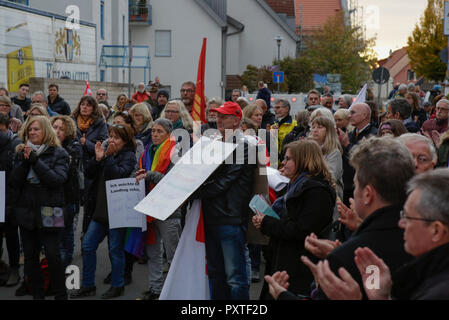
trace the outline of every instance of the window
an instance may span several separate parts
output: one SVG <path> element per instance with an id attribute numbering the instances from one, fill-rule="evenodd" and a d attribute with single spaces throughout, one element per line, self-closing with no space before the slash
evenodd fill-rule
<path id="1" fill-rule="evenodd" d="M 100 29 L 101 39 L 104 40 L 104 0 L 101 0 L 100 7 Z"/>
<path id="2" fill-rule="evenodd" d="M 408 81 L 412 81 L 416 80 L 416 76 L 414 71 L 410 70 L 407 70 L 407 79 Z"/>
<path id="3" fill-rule="evenodd" d="M 29 6 L 29 0 L 9 0 L 9 2 L 12 2 L 24 5 Z"/>
<path id="4" fill-rule="evenodd" d="M 100 81 L 103 82 L 105 81 L 105 70 L 100 70 Z"/>
<path id="5" fill-rule="evenodd" d="M 158 30 L 156 31 L 155 32 L 155 56 L 158 57 L 169 57 L 172 55 L 171 50 L 171 31 L 162 30 Z"/>

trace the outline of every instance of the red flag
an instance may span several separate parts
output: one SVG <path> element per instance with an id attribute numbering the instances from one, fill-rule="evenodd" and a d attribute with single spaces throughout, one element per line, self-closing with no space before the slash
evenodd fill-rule
<path id="1" fill-rule="evenodd" d="M 192 115 L 193 121 L 201 121 L 202 123 L 206 123 L 206 106 L 204 90 L 205 71 L 206 55 L 206 50 L 207 38 L 203 38 L 203 43 L 200 57 L 199 62 L 197 78 L 196 89 L 192 110 Z"/>
<path id="2" fill-rule="evenodd" d="M 86 88 L 84 94 L 84 96 L 89 95 L 87 96 L 92 96 L 92 92 L 89 84 L 89 81 L 86 80 Z"/>

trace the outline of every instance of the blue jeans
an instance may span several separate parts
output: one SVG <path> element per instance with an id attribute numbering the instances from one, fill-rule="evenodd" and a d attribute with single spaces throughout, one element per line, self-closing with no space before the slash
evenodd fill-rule
<path id="1" fill-rule="evenodd" d="M 213 300 L 249 300 L 249 287 L 247 269 L 246 252 L 246 237 L 244 229 L 241 225 L 205 225 L 205 241 L 208 273 L 211 286 L 211 296 Z"/>
<path id="2" fill-rule="evenodd" d="M 92 220 L 89 225 L 86 233 L 84 236 L 82 245 L 83 267 L 83 274 L 82 287 L 90 287 L 95 286 L 96 258 L 96 250 L 105 237 L 108 236 L 109 255 L 111 262 L 112 271 L 111 284 L 112 287 L 124 287 L 124 281 L 125 257 L 124 246 L 124 242 L 126 234 L 126 228 L 111 229 L 97 222 Z"/>
<path id="3" fill-rule="evenodd" d="M 60 248 L 61 258 L 64 268 L 65 268 L 72 263 L 73 254 L 74 250 L 74 218 L 76 214 L 78 214 L 79 207 L 75 204 L 69 204 L 64 207 L 64 217 L 65 227 L 61 233 Z"/>

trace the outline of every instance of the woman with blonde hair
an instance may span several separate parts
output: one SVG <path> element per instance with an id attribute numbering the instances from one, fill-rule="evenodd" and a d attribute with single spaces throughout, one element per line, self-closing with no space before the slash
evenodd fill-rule
<path id="1" fill-rule="evenodd" d="M 313 140 L 299 140 L 286 145 L 282 171 L 283 175 L 290 179 L 286 193 L 274 202 L 272 209 L 279 215 L 280 219 L 259 213 L 253 217 L 252 221 L 255 227 L 261 230 L 263 234 L 270 236 L 270 242 L 267 249 L 265 274 L 270 275 L 277 271 L 287 271 L 290 276 L 288 288 L 296 294 L 309 295 L 313 276 L 309 269 L 297 258 L 303 255 L 309 255 L 304 246 L 305 239 L 311 232 L 320 235 L 327 231 L 331 223 L 336 200 L 335 191 L 333 185 L 332 176 L 322 154 L 320 146 Z M 261 295 L 261 299 L 269 298 L 268 286 L 265 282 Z"/>
<path id="2" fill-rule="evenodd" d="M 135 136 L 135 138 L 142 141 L 144 148 L 151 142 L 151 130 L 153 123 L 153 119 L 151 113 L 148 108 L 146 104 L 140 103 L 135 105 L 130 109 L 129 113 L 133 121 L 134 127 L 137 133 Z"/>
<path id="3" fill-rule="evenodd" d="M 350 113 L 348 109 L 338 109 L 334 114 L 334 118 L 337 129 L 341 129 L 344 132 L 352 132 L 354 128 L 349 122 L 349 115 Z"/>
<path id="4" fill-rule="evenodd" d="M 183 102 L 179 100 L 170 100 L 166 105 L 164 109 L 161 114 L 161 118 L 167 119 L 171 121 L 173 126 L 173 130 L 180 129 L 178 128 L 185 129 L 190 132 L 192 131 L 193 127 L 193 121 Z"/>
<path id="5" fill-rule="evenodd" d="M 55 131 L 52 127 L 49 119 L 43 116 L 36 116 L 24 125 L 23 138 L 24 144 L 17 145 L 13 169 L 10 180 L 11 187 L 18 191 L 17 201 L 14 206 L 15 216 L 20 229 L 25 258 L 25 266 L 26 274 L 30 276 L 33 299 L 45 299 L 44 284 L 44 279 L 41 271 L 39 258 L 42 246 L 44 247 L 45 255 L 48 260 L 50 279 L 55 295 L 55 299 L 67 299 L 67 295 L 65 283 L 65 271 L 61 259 L 59 248 L 60 234 L 64 226 L 64 217 L 63 208 L 65 204 L 64 193 L 64 185 L 68 177 L 69 165 L 69 154 L 62 148 Z"/>
<path id="6" fill-rule="evenodd" d="M 336 132 L 335 125 L 331 120 L 325 117 L 317 117 L 312 122 L 310 138 L 317 142 L 320 146 L 325 160 L 332 175 L 333 181 L 335 183 L 337 191 L 337 196 L 341 199 L 343 199 L 343 162 L 342 157 L 343 151 Z"/>
<path id="7" fill-rule="evenodd" d="M 28 111 L 28 116 L 33 116 L 40 115 L 50 118 L 50 116 L 44 105 L 37 103 L 34 104 L 33 103 Z"/>

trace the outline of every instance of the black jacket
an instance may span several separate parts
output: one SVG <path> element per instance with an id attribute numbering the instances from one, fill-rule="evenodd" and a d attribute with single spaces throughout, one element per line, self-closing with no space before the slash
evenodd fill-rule
<path id="1" fill-rule="evenodd" d="M 279 198 L 273 206 L 274 210 L 280 213 L 281 219 L 279 220 L 269 216 L 265 216 L 262 222 L 261 231 L 270 237 L 270 242 L 266 251 L 265 257 L 267 261 L 265 272 L 269 276 L 278 271 L 287 271 L 290 276 L 290 283 L 289 290 L 297 294 L 308 295 L 313 277 L 312 273 L 300 260 L 301 255 L 309 255 L 304 246 L 305 238 L 312 232 L 320 236 L 332 222 L 332 217 L 336 199 L 335 190 L 321 177 L 307 177 L 302 180 L 296 180 L 283 197 Z M 261 299 L 269 298 L 268 287 L 265 283 L 261 295 Z M 276 209 L 277 205 L 282 205 L 282 210 Z M 278 211 L 283 211 L 283 214 Z"/>
<path id="2" fill-rule="evenodd" d="M 140 131 L 140 132 L 136 134 L 135 139 L 138 139 L 142 141 L 144 147 L 145 147 L 150 143 L 152 142 L 152 132 L 151 127 L 144 126 L 146 127 Z"/>
<path id="3" fill-rule="evenodd" d="M 155 105 L 151 110 L 153 121 L 154 121 L 161 117 L 160 116 L 162 112 L 165 107 L 164 105 Z"/>
<path id="4" fill-rule="evenodd" d="M 69 155 L 70 160 L 69 165 L 68 177 L 66 182 L 64 186 L 65 200 L 66 204 L 78 204 L 80 199 L 79 173 L 79 165 L 81 160 L 82 152 L 82 147 L 77 138 L 75 138 L 70 141 L 64 142 L 63 147 Z"/>
<path id="5" fill-rule="evenodd" d="M 378 210 L 367 217 L 354 233 L 350 239 L 332 251 L 327 257 L 330 267 L 334 273 L 338 275 L 338 269 L 343 266 L 358 283 L 365 298 L 366 296 L 363 287 L 362 278 L 354 260 L 354 251 L 360 247 L 368 247 L 380 258 L 386 263 L 392 273 L 393 272 L 407 262 L 414 258 L 405 252 L 404 247 L 403 230 L 399 228 L 398 224 L 402 205 L 386 206 Z M 317 293 L 314 298 L 319 299 L 327 299 L 325 293 L 319 288 Z"/>
<path id="6" fill-rule="evenodd" d="M 416 258 L 396 271 L 392 276 L 393 283 L 392 292 L 393 299 L 408 300 L 436 300 L 440 299 L 449 300 L 449 244 L 444 244 Z"/>
<path id="7" fill-rule="evenodd" d="M 266 128 L 269 123 L 270 126 L 274 124 L 276 119 L 274 114 L 272 113 L 268 110 L 263 116 L 261 125 L 261 129 L 266 129 Z"/>
<path id="8" fill-rule="evenodd" d="M 90 186 L 86 207 L 86 214 L 92 217 L 93 220 L 105 226 L 109 226 L 109 221 L 108 217 L 107 204 L 106 189 L 105 182 L 111 180 L 129 178 L 133 172 L 136 164 L 136 156 L 134 151 L 129 148 L 123 148 L 117 155 L 113 155 L 106 157 L 100 161 L 96 161 L 95 157 L 91 158 L 87 163 L 85 174 L 87 178 L 92 180 L 93 182 Z"/>
<path id="9" fill-rule="evenodd" d="M 270 90 L 266 88 L 261 88 L 263 89 L 259 89 L 258 94 L 257 93 L 256 99 L 261 99 L 265 100 L 265 101 L 267 105 L 268 111 L 271 107 L 271 92 Z"/>
<path id="10" fill-rule="evenodd" d="M 49 107 L 55 112 L 62 115 L 70 115 L 71 113 L 71 109 L 69 105 L 63 98 L 58 95 L 57 96 L 53 103 L 52 104 L 49 95 L 48 98 L 48 107 Z"/>
<path id="11" fill-rule="evenodd" d="M 14 97 L 10 100 L 15 104 L 16 104 L 20 106 L 23 112 L 27 112 L 30 108 L 31 104 L 31 99 L 27 98 L 24 99 L 26 100 L 22 100 L 17 96 L 15 97 Z"/>
<path id="12" fill-rule="evenodd" d="M 237 134 L 234 138 L 234 143 L 238 143 L 238 146 L 230 156 L 233 160 L 232 164 L 223 163 L 217 169 L 195 193 L 192 197 L 192 199 L 198 198 L 202 199 L 202 207 L 204 215 L 205 224 L 218 225 L 247 225 L 248 219 L 248 208 L 253 192 L 254 170 L 257 166 L 256 164 L 248 164 L 249 160 L 248 156 L 250 152 L 256 152 L 256 147 L 248 143 L 248 140 L 241 134 Z M 237 154 L 243 154 L 242 158 L 237 159 Z"/>
<path id="13" fill-rule="evenodd" d="M 14 206 L 15 215 L 18 225 L 26 229 L 31 230 L 38 228 L 42 228 L 42 219 L 40 211 L 40 207 L 46 206 L 51 207 L 62 207 L 65 205 L 64 192 L 64 185 L 67 179 L 69 168 L 69 156 L 65 150 L 61 147 L 50 147 L 39 156 L 34 164 L 23 158 L 23 145 L 18 145 L 17 152 L 14 157 L 14 167 L 9 181 L 12 187 L 18 190 L 18 195 L 17 200 Z M 31 167 L 33 169 L 40 181 L 38 184 L 31 184 L 26 180 Z"/>
<path id="14" fill-rule="evenodd" d="M 81 147 L 83 152 L 82 157 L 82 161 L 84 172 L 86 167 L 87 162 L 90 158 L 95 157 L 95 145 L 98 141 L 102 142 L 108 139 L 108 129 L 106 124 L 103 120 L 103 118 L 99 118 L 90 126 L 86 133 L 86 142 L 84 146 Z M 77 124 L 77 136 L 78 140 L 82 138 L 83 134 Z M 77 119 L 74 119 L 75 123 L 77 123 Z"/>
<path id="15" fill-rule="evenodd" d="M 377 128 L 371 124 L 362 131 L 357 137 L 356 132 L 356 128 L 348 134 L 350 143 L 347 147 L 343 148 L 343 179 L 345 199 L 345 204 L 349 205 L 347 198 L 352 196 L 354 189 L 353 179 L 355 172 L 354 168 L 350 165 L 349 161 L 350 153 L 351 149 L 356 145 L 363 139 L 368 138 L 372 136 L 377 136 L 377 132 L 378 132 Z"/>

